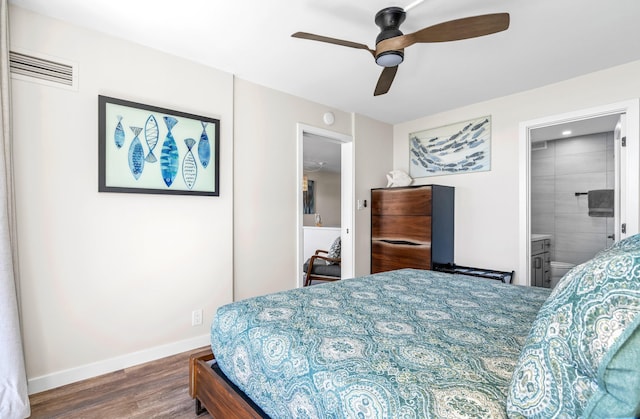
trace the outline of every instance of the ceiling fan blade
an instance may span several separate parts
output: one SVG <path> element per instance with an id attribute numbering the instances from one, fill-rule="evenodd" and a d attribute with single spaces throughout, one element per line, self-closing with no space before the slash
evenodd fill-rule
<path id="1" fill-rule="evenodd" d="M 385 51 L 394 50 L 400 50 L 416 43 L 422 43 L 443 42 L 467 39 L 496 33 L 508 29 L 510 21 L 510 17 L 508 13 L 497 13 L 463 18 L 441 23 L 423 29 L 410 34 L 396 37 L 384 40 L 379 43 L 376 48 L 377 54 Z"/>
<path id="2" fill-rule="evenodd" d="M 375 55 L 375 51 L 369 48 L 367 45 L 349 41 L 323 36 L 318 35 L 305 32 L 297 32 L 291 35 L 292 37 L 328 43 L 338 45 L 359 49 L 363 49 L 370 52 L 373 55 Z"/>
<path id="3" fill-rule="evenodd" d="M 390 88 L 398 69 L 398 66 L 394 66 L 392 67 L 385 67 L 382 72 L 380 76 L 374 92 L 374 96 L 382 95 L 387 93 Z"/>
<path id="4" fill-rule="evenodd" d="M 421 30 L 410 35 L 414 37 L 416 43 L 421 42 L 442 42 L 466 39 L 483 36 L 499 32 L 508 29 L 510 21 L 510 17 L 508 13 L 498 13 L 469 17 L 450 21 L 438 24 Z"/>

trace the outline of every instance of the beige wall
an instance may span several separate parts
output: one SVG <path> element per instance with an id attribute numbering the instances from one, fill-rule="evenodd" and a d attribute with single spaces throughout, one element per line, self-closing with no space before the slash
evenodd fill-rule
<path id="1" fill-rule="evenodd" d="M 297 175 L 298 165 L 296 124 L 300 123 L 351 135 L 351 115 L 347 113 L 305 100 L 246 81 L 237 79 L 235 86 L 235 124 L 234 225 L 234 300 L 297 287 L 299 269 L 296 265 L 297 217 L 298 180 Z M 323 114 L 328 111 L 334 112 L 336 122 L 329 128 L 322 123 Z"/>
<path id="2" fill-rule="evenodd" d="M 503 97 L 407 122 L 394 126 L 394 168 L 408 171 L 408 133 L 462 121 L 485 115 L 492 115 L 492 171 L 479 173 L 441 176 L 417 179 L 416 184 L 436 183 L 456 187 L 455 261 L 459 264 L 506 270 L 517 269 L 520 240 L 524 240 L 519 234 L 519 224 L 525 221 L 519 219 L 519 149 L 522 145 L 519 138 L 519 126 L 522 122 L 553 115 L 576 111 L 623 101 L 640 97 L 640 61 L 594 73 L 541 88 Z M 516 271 L 516 282 L 524 284 L 525 276 Z"/>
<path id="3" fill-rule="evenodd" d="M 231 75 L 130 43 L 49 19 L 11 6 L 11 47 L 42 53 L 79 64 L 79 91 L 14 80 L 12 93 L 22 312 L 27 370 L 31 392 L 123 366 L 207 344 L 209 323 L 217 307 L 232 300 L 233 200 L 233 79 Z M 108 193 L 98 193 L 97 140 L 98 98 L 100 94 L 221 119 L 220 197 L 211 197 Z M 204 308 L 204 325 L 191 327 L 191 310 Z"/>
<path id="4" fill-rule="evenodd" d="M 327 227 L 341 227 L 341 177 L 339 173 L 323 172 L 312 172 L 307 174 L 309 180 L 315 181 L 315 192 L 316 200 L 315 212 L 321 215 L 322 226 Z M 315 226 L 315 214 L 303 215 L 303 226 Z M 388 136 L 387 140 L 390 141 Z"/>
<path id="5" fill-rule="evenodd" d="M 370 190 L 374 188 L 385 187 L 387 183 L 386 174 L 393 169 L 393 158 L 389 148 L 393 130 L 393 126 L 359 115 L 354 115 L 354 122 L 355 142 L 354 146 L 355 166 L 355 200 L 367 200 L 367 207 L 357 211 L 354 203 L 355 215 L 355 226 L 356 236 L 354 241 L 355 255 L 355 276 L 370 274 L 370 250 L 371 214 L 370 209 L 371 195 Z"/>

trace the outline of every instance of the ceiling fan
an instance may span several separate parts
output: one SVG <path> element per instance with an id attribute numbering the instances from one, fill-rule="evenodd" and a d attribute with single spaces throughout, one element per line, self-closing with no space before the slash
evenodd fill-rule
<path id="1" fill-rule="evenodd" d="M 404 9 L 400 7 L 387 7 L 376 13 L 374 21 L 381 30 L 376 39 L 376 46 L 375 51 L 364 44 L 303 32 L 295 32 L 292 37 L 317 41 L 365 50 L 372 54 L 376 63 L 384 68 L 380 76 L 374 91 L 374 97 L 388 92 L 395 77 L 399 65 L 404 59 L 404 49 L 416 43 L 427 43 L 452 41 L 473 38 L 491 34 L 508 29 L 510 18 L 508 13 L 501 13 L 481 15 L 453 20 L 427 27 L 410 34 L 404 35 L 399 28 L 406 18 L 406 10 L 423 1 L 416 1 Z"/>

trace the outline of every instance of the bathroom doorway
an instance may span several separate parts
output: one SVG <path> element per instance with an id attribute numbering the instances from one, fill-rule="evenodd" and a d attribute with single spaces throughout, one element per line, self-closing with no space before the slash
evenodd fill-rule
<path id="1" fill-rule="evenodd" d="M 528 275 L 527 284 L 537 286 L 552 287 L 568 269 L 587 260 L 616 241 L 638 231 L 638 201 L 637 196 L 638 176 L 638 101 L 632 101 L 574 113 L 554 116 L 521 124 L 521 168 L 521 214 L 525 222 L 521 224 L 520 270 Z"/>

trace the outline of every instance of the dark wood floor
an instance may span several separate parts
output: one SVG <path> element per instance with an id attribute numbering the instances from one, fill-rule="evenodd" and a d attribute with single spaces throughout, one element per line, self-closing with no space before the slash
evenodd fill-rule
<path id="1" fill-rule="evenodd" d="M 203 350 L 199 348 L 192 351 L 122 370 L 39 393 L 30 396 L 32 418 L 190 418 L 196 418 L 194 401 L 189 397 L 189 354 Z M 197 418 L 210 418 L 206 413 Z"/>

